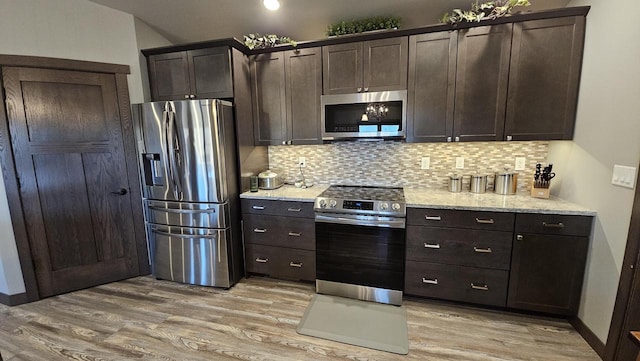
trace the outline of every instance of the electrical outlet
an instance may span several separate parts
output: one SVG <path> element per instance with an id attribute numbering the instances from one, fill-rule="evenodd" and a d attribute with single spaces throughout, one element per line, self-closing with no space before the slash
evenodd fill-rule
<path id="1" fill-rule="evenodd" d="M 456 157 L 455 161 L 455 165 L 456 169 L 464 169 L 464 157 Z"/>
<path id="2" fill-rule="evenodd" d="M 298 165 L 302 167 L 306 167 L 306 158 L 304 157 L 299 157 L 298 160 Z"/>
<path id="3" fill-rule="evenodd" d="M 426 170 L 430 169 L 430 157 L 422 157 L 421 160 L 421 169 Z"/>
<path id="4" fill-rule="evenodd" d="M 516 157 L 515 160 L 515 170 L 525 170 L 526 164 L 526 157 Z"/>

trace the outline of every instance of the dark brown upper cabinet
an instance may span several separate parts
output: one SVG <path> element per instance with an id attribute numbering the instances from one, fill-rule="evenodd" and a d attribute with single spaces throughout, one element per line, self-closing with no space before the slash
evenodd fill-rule
<path id="1" fill-rule="evenodd" d="M 250 64 L 251 74 L 253 105 L 255 145 L 309 144 L 321 144 L 320 127 L 320 98 L 322 90 L 322 79 L 321 48 L 308 48 L 303 49 L 261 54 L 252 56 Z"/>
<path id="2" fill-rule="evenodd" d="M 458 31 L 457 63 L 453 134 L 453 141 L 479 141 L 502 140 L 504 133 L 504 126 L 512 32 L 512 24 L 477 27 Z"/>
<path id="3" fill-rule="evenodd" d="M 584 40 L 585 17 L 580 16 L 529 21 L 514 24 L 509 83 L 506 113 L 505 135 L 513 140 L 555 140 L 572 139 L 575 121 L 576 109 Z"/>
<path id="4" fill-rule="evenodd" d="M 148 57 L 149 76 L 152 100 L 156 101 L 163 100 L 173 100 L 203 98 L 233 98 L 233 86 L 231 72 L 231 56 L 228 47 L 209 48 L 153 55 Z"/>
<path id="5" fill-rule="evenodd" d="M 368 41 L 324 46 L 322 47 L 323 65 L 323 88 L 324 94 L 338 94 L 394 90 L 403 90 L 407 88 L 408 51 L 408 37 L 399 37 Z"/>
<path id="6" fill-rule="evenodd" d="M 407 142 L 443 142 L 451 139 L 453 132 L 453 124 L 457 47 L 457 32 L 453 31 L 441 32 L 417 35 L 409 37 L 409 65 L 407 121 Z"/>

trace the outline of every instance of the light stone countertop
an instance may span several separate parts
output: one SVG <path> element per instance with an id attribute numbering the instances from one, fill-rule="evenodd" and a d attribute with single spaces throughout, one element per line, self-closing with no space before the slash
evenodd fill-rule
<path id="1" fill-rule="evenodd" d="M 407 207 L 486 211 L 552 214 L 595 216 L 595 211 L 553 196 L 548 199 L 535 198 L 528 195 L 501 195 L 489 192 L 481 194 L 467 192 L 453 193 L 446 190 L 404 187 L 404 194 Z"/>
<path id="2" fill-rule="evenodd" d="M 291 185 L 284 185 L 278 189 L 270 190 L 258 190 L 258 192 L 245 192 L 240 195 L 240 198 L 274 200 L 293 201 L 314 202 L 315 198 L 329 186 L 325 184 L 314 184 L 312 187 L 304 189 L 305 188 L 297 188 Z"/>

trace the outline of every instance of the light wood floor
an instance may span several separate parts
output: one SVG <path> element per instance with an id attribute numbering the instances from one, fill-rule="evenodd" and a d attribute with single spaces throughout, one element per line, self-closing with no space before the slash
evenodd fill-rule
<path id="1" fill-rule="evenodd" d="M 0 351 L 4 360 L 192 360 L 415 360 L 600 360 L 596 354 L 568 323 L 562 321 L 429 301 L 406 300 L 410 348 L 407 357 L 296 334 L 295 329 L 314 292 L 312 285 L 254 277 L 246 279 L 229 290 L 192 286 L 156 280 L 150 277 L 140 277 L 13 307 L 0 306 Z"/>

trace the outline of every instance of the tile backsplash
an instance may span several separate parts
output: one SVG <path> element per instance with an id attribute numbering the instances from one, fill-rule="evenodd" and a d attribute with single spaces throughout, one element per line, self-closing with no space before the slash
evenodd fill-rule
<path id="1" fill-rule="evenodd" d="M 284 176 L 287 183 L 293 183 L 300 174 L 298 163 L 299 157 L 306 157 L 306 166 L 302 170 L 307 181 L 316 184 L 336 184 L 390 186 L 421 187 L 446 189 L 449 175 L 456 173 L 461 174 L 468 174 L 476 172 L 492 174 L 507 167 L 514 169 L 516 157 L 526 157 L 525 171 L 518 171 L 518 193 L 528 193 L 536 163 L 546 163 L 549 142 L 544 141 L 508 142 L 419 143 L 406 143 L 395 141 L 373 142 L 346 141 L 320 145 L 298 146 L 269 146 L 269 167 Z M 430 170 L 421 169 L 422 157 L 430 157 Z M 464 169 L 456 169 L 456 157 L 464 157 Z M 465 189 L 468 190 L 469 178 L 465 177 Z M 493 177 L 488 181 L 492 185 Z"/>

